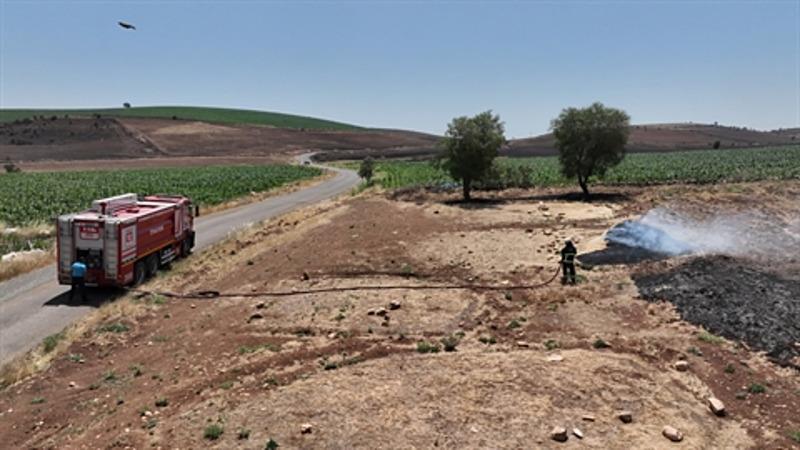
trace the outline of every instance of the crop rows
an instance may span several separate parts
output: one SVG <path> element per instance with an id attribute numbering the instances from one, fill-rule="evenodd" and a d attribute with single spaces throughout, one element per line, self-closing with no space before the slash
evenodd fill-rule
<path id="1" fill-rule="evenodd" d="M 0 175 L 0 222 L 15 226 L 49 221 L 54 215 L 86 209 L 96 199 L 132 192 L 145 195 L 160 193 L 167 193 L 187 195 L 200 205 L 216 205 L 255 192 L 266 191 L 294 181 L 317 176 L 321 173 L 319 169 L 303 166 L 274 165 L 270 166 L 241 166 L 174 168 L 114 171 L 93 171 L 46 173 L 17 173 Z"/>
<path id="2" fill-rule="evenodd" d="M 619 166 L 610 170 L 603 179 L 595 181 L 599 184 L 614 185 L 643 185 L 677 183 L 710 183 L 752 181 L 774 179 L 779 180 L 800 179 L 800 146 L 741 149 L 639 154 L 629 154 Z M 561 176 L 557 157 L 537 157 L 533 158 L 498 158 L 491 176 L 476 187 L 492 188 L 570 185 L 576 183 Z M 389 161 L 378 163 L 376 167 L 376 182 L 387 188 L 395 188 L 409 186 L 435 186 L 454 182 L 448 175 L 427 162 Z"/>

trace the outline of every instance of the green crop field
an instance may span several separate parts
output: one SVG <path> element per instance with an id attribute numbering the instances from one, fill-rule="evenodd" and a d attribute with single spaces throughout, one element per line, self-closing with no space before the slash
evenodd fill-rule
<path id="1" fill-rule="evenodd" d="M 171 193 L 187 195 L 200 205 L 216 205 L 255 192 L 266 191 L 288 183 L 321 175 L 321 170 L 310 167 L 287 165 L 266 166 L 241 166 L 174 168 L 138 170 L 96 171 L 41 173 L 12 173 L 0 175 L 0 222 L 13 226 L 25 225 L 47 222 L 55 215 L 87 209 L 93 200 L 130 192 L 141 194 Z"/>
<path id="2" fill-rule="evenodd" d="M 335 130 L 357 130 L 363 128 L 348 124 L 309 117 L 262 111 L 219 108 L 174 106 L 113 108 L 103 109 L 0 109 L 0 123 L 39 116 L 44 116 L 48 117 L 69 115 L 74 117 L 89 116 L 96 114 L 109 117 L 161 118 L 169 119 L 175 117 L 179 119 L 231 124 L 247 124 L 266 125 L 278 127 Z"/>
<path id="3" fill-rule="evenodd" d="M 800 179 L 800 146 L 787 146 L 755 149 L 739 149 L 640 154 L 629 154 L 620 165 L 610 170 L 602 180 L 595 180 L 594 184 L 617 185 L 643 185 L 677 183 L 708 183 L 768 180 Z M 492 177 L 480 184 L 488 188 L 571 185 L 576 182 L 564 178 L 560 173 L 557 157 L 541 157 L 537 158 L 498 158 Z M 384 187 L 391 188 L 410 186 L 427 186 L 453 182 L 449 175 L 437 169 L 427 162 L 383 161 L 377 163 L 375 181 Z M 357 164 L 349 164 L 357 168 Z"/>

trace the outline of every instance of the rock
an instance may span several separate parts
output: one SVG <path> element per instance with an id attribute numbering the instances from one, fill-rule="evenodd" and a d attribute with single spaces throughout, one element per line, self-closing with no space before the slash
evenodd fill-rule
<path id="1" fill-rule="evenodd" d="M 255 306 L 256 309 L 262 309 L 266 307 L 266 306 L 265 302 L 262 301 L 258 303 Z"/>
<path id="2" fill-rule="evenodd" d="M 708 403 L 710 408 L 714 414 L 721 417 L 726 415 L 725 407 L 722 401 L 715 397 L 708 397 Z"/>
<path id="3" fill-rule="evenodd" d="M 379 316 L 385 316 L 387 315 L 387 311 L 386 309 L 381 307 L 375 310 L 375 314 Z"/>
<path id="4" fill-rule="evenodd" d="M 623 423 L 631 423 L 633 419 L 632 416 L 632 412 L 626 410 L 624 411 L 619 412 L 618 417 Z"/>
<path id="5" fill-rule="evenodd" d="M 565 428 L 561 427 L 554 427 L 552 430 L 550 435 L 553 440 L 560 442 L 566 442 L 568 439 L 567 431 Z"/>
<path id="6" fill-rule="evenodd" d="M 531 345 L 527 342 L 523 341 L 517 341 L 516 344 L 518 347 L 525 348 L 529 348 L 530 346 Z"/>
<path id="7" fill-rule="evenodd" d="M 302 274 L 302 280 L 307 281 L 311 278 L 310 277 L 308 273 L 304 271 Z"/>
<path id="8" fill-rule="evenodd" d="M 329 333 L 328 336 L 329 339 L 335 339 L 337 337 L 337 333 L 333 332 L 331 333 Z"/>
<path id="9" fill-rule="evenodd" d="M 674 442 L 679 442 L 683 440 L 683 434 L 679 431 L 673 427 L 669 426 L 665 426 L 662 431 L 662 435 L 668 439 Z"/>
<path id="10" fill-rule="evenodd" d="M 263 319 L 263 315 L 259 313 L 255 313 L 250 316 L 248 320 L 248 323 L 253 321 L 256 320 Z"/>
<path id="11" fill-rule="evenodd" d="M 573 428 L 572 431 L 573 435 L 574 435 L 580 439 L 583 439 L 584 436 L 581 430 L 577 428 Z"/>
<path id="12" fill-rule="evenodd" d="M 390 302 L 389 306 L 389 310 L 396 310 L 400 308 L 401 307 L 401 303 L 399 301 L 395 300 L 394 300 Z"/>
<path id="13" fill-rule="evenodd" d="M 374 315 L 376 314 L 376 310 L 374 309 L 370 309 L 367 311 L 367 315 Z"/>
<path id="14" fill-rule="evenodd" d="M 592 422 L 594 422 L 596 419 L 594 415 L 583 415 L 582 418 L 582 420 Z"/>
<path id="15" fill-rule="evenodd" d="M 304 434 L 308 434 L 312 433 L 313 429 L 313 428 L 312 424 L 309 423 L 305 423 L 301 425 L 301 433 Z"/>
<path id="16" fill-rule="evenodd" d="M 69 383 L 69 387 L 72 388 L 73 388 L 77 387 L 77 383 L 73 381 L 70 381 Z"/>
<path id="17" fill-rule="evenodd" d="M 735 393 L 735 398 L 739 400 L 745 400 L 747 397 L 747 392 L 742 391 Z"/>
<path id="18" fill-rule="evenodd" d="M 549 362 L 560 362 L 564 360 L 563 356 L 556 354 L 546 357 L 548 358 L 545 359 Z"/>
<path id="19" fill-rule="evenodd" d="M 192 303 L 191 305 L 190 303 L 190 308 L 195 309 L 196 307 L 196 305 Z"/>
<path id="20" fill-rule="evenodd" d="M 689 369 L 689 365 L 688 361 L 682 360 L 678 360 L 680 361 L 675 362 L 674 366 L 677 371 L 684 372 L 688 370 Z"/>

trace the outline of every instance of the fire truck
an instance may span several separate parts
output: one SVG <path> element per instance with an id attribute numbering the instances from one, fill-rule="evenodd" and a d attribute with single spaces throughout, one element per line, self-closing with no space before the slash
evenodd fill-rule
<path id="1" fill-rule="evenodd" d="M 194 219 L 200 210 L 187 197 L 176 195 L 153 195 L 140 198 L 135 194 L 126 194 L 94 201 L 90 209 L 79 213 L 60 215 L 57 220 L 57 260 L 58 280 L 60 284 L 71 284 L 71 265 L 77 260 L 82 260 L 87 266 L 85 281 L 87 286 L 117 286 L 138 285 L 175 259 L 186 256 L 191 252 L 195 242 Z"/>

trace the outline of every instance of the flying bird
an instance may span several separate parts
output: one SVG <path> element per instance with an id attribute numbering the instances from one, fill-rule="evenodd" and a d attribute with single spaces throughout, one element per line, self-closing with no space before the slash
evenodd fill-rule
<path id="1" fill-rule="evenodd" d="M 121 27 L 125 29 L 134 30 L 136 30 L 136 27 L 133 25 L 125 22 L 119 21 L 118 24 Z"/>

